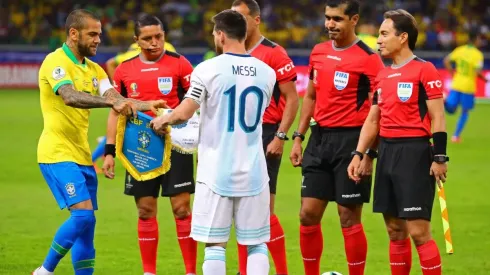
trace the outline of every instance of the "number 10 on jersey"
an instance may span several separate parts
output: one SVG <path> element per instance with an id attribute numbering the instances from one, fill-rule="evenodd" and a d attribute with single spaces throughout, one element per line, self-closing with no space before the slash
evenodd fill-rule
<path id="1" fill-rule="evenodd" d="M 238 120 L 239 124 L 243 131 L 247 133 L 254 132 L 259 124 L 264 96 L 262 91 L 259 87 L 255 86 L 249 86 L 241 92 L 238 101 Z M 236 102 L 237 104 L 236 95 L 236 86 L 231 87 L 231 88 L 224 92 L 224 96 L 228 96 L 228 132 L 234 132 L 235 130 Z M 254 110 L 255 114 L 255 119 L 253 125 L 247 125 L 246 118 L 250 116 L 246 112 L 246 103 L 248 95 L 252 96 L 256 96 L 258 99 L 256 110 Z"/>

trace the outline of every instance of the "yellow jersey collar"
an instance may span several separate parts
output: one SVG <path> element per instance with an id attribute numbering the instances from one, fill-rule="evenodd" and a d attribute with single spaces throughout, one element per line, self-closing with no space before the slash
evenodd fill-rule
<path id="1" fill-rule="evenodd" d="M 85 58 L 84 56 L 83 62 L 84 63 L 80 64 L 75 56 L 71 50 L 67 45 L 66 43 L 63 43 L 62 48 L 64 52 L 72 62 L 76 63 L 75 64 L 84 66 L 86 65 Z"/>

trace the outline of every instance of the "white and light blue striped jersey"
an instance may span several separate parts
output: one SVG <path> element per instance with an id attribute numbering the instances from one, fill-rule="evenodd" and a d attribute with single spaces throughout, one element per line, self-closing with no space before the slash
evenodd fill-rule
<path id="1" fill-rule="evenodd" d="M 249 55 L 242 55 L 226 53 L 203 62 L 196 67 L 191 75 L 191 85 L 185 97 L 195 100 L 200 106 L 200 130 L 198 150 L 198 160 L 196 182 L 205 184 L 214 192 L 222 196 L 231 197 L 241 197 L 257 195 L 265 188 L 269 181 L 265 156 L 263 149 L 262 136 L 262 118 L 266 108 L 270 102 L 276 80 L 275 71 L 265 63 Z"/>

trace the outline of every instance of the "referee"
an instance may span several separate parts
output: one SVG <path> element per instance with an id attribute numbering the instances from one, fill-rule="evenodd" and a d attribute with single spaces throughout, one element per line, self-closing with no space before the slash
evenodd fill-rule
<path id="1" fill-rule="evenodd" d="M 359 2 L 354 0 L 328 0 L 325 9 L 325 24 L 330 40 L 316 45 L 311 53 L 309 67 L 310 79 L 302 107 L 299 127 L 293 135 L 294 143 L 290 156 L 293 166 L 302 165 L 302 179 L 300 221 L 300 245 L 304 263 L 305 275 L 318 275 L 321 255 L 323 251 L 323 238 L 321 228 L 321 221 L 328 202 L 333 201 L 337 202 L 339 216 L 344 238 L 345 250 L 350 275 L 363 275 L 367 252 L 367 242 L 361 222 L 362 205 L 370 200 L 372 160 L 376 157 L 376 151 L 368 151 L 367 156 L 363 158 L 363 169 L 366 175 L 360 185 L 348 178 L 346 171 L 351 159 L 351 153 L 356 147 L 362 126 L 369 112 L 370 104 L 370 96 L 376 76 L 383 66 L 381 59 L 374 51 L 356 36 L 355 29 L 359 19 Z M 301 144 L 312 116 L 318 125 L 314 126 L 303 156 Z"/>
<path id="2" fill-rule="evenodd" d="M 409 234 L 415 244 L 420 260 L 421 268 L 424 275 L 441 275 L 441 260 L 439 250 L 431 235 L 430 223 L 435 191 L 435 183 L 445 182 L 447 169 L 446 143 L 447 139 L 442 88 L 442 81 L 434 65 L 419 58 L 413 54 L 418 35 L 417 24 L 413 16 L 403 10 L 395 10 L 384 13 L 385 19 L 380 28 L 378 42 L 382 56 L 392 60 L 393 64 L 380 72 L 376 79 L 375 93 L 371 110 L 363 126 L 359 142 L 348 170 L 349 178 L 360 181 L 358 168 L 363 157 L 362 153 L 376 138 L 379 131 L 380 141 L 374 191 L 374 212 L 383 213 L 386 226 L 390 240 L 390 261 L 391 273 L 397 275 L 409 275 L 411 267 L 411 246 Z M 433 150 L 429 140 L 432 136 L 434 145 Z"/>

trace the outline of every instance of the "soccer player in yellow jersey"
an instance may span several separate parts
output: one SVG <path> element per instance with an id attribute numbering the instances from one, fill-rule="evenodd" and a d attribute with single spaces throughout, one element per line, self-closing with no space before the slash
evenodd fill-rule
<path id="1" fill-rule="evenodd" d="M 61 225 L 56 234 L 43 264 L 31 274 L 36 275 L 51 275 L 60 261 L 71 248 L 73 267 L 76 275 L 93 275 L 95 261 L 94 234 L 96 221 L 94 212 L 97 208 L 97 177 L 93 168 L 87 135 L 90 108 L 111 108 L 123 115 L 134 114 L 138 111 L 147 111 L 166 106 L 164 101 L 145 102 L 125 99 L 113 88 L 106 74 L 100 66 L 86 58 L 95 55 L 100 42 L 101 28 L 100 20 L 91 12 L 84 10 L 75 10 L 69 14 L 65 24 L 67 39 L 62 47 L 47 55 L 41 66 L 39 73 L 40 100 L 44 123 L 44 128 L 38 143 L 38 161 L 42 173 L 61 210 L 67 207 L 70 211 L 70 217 Z"/>
<path id="2" fill-rule="evenodd" d="M 478 49 L 480 42 L 480 37 L 477 32 L 472 31 L 470 34 L 470 39 L 468 44 L 460 46 L 453 50 L 444 60 L 444 65 L 449 72 L 454 73 L 450 92 L 445 101 L 445 110 L 450 114 L 454 113 L 460 104 L 462 108 L 460 118 L 459 118 L 456 129 L 452 137 L 452 142 L 461 142 L 460 136 L 469 116 L 469 111 L 473 109 L 475 103 L 476 81 L 478 77 L 485 79 L 481 72 L 484 60 L 483 53 Z M 455 63 L 455 69 L 453 69 L 452 63 Z"/>

